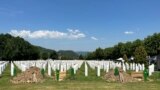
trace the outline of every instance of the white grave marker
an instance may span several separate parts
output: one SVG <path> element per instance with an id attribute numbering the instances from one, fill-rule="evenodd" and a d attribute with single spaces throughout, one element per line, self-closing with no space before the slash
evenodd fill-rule
<path id="1" fill-rule="evenodd" d="M 11 64 L 11 76 L 14 76 L 14 65 L 12 61 Z"/>
<path id="2" fill-rule="evenodd" d="M 100 65 L 98 65 L 97 70 L 97 75 L 99 78 L 100 74 Z"/>
<path id="3" fill-rule="evenodd" d="M 48 64 L 48 75 L 51 76 L 51 67 L 49 63 Z"/>
<path id="4" fill-rule="evenodd" d="M 88 67 L 85 61 L 85 76 L 88 76 Z"/>

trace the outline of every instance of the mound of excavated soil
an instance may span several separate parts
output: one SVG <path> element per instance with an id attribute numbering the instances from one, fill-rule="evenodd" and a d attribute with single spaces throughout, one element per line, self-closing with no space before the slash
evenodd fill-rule
<path id="1" fill-rule="evenodd" d="M 11 82 L 15 84 L 22 83 L 32 83 L 43 82 L 43 77 L 41 73 L 41 70 L 39 68 L 35 67 L 30 67 L 30 68 L 23 72 L 17 75 L 17 76 L 10 80 Z"/>
<path id="2" fill-rule="evenodd" d="M 134 82 L 138 80 L 135 79 L 129 74 L 125 72 L 123 72 L 123 70 L 119 68 L 119 75 L 115 76 L 114 74 L 114 70 L 110 70 L 109 72 L 104 75 L 103 79 L 104 79 L 109 82 L 124 82 L 122 83 L 127 82 Z"/>

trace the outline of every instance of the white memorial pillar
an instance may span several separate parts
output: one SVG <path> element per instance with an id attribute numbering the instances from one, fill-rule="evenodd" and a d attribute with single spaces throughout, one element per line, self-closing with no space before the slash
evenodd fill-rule
<path id="1" fill-rule="evenodd" d="M 123 61 L 123 71 L 126 72 L 126 67 Z"/>
<path id="2" fill-rule="evenodd" d="M 140 71 L 139 70 L 138 64 L 135 65 L 136 69 L 136 72 Z"/>
<path id="3" fill-rule="evenodd" d="M 11 62 L 11 76 L 14 76 L 14 65 L 12 61 Z"/>
<path id="4" fill-rule="evenodd" d="M 106 67 L 106 72 L 109 72 L 109 63 Z"/>
<path id="5" fill-rule="evenodd" d="M 74 74 L 76 74 L 77 68 L 78 68 L 76 64 L 74 67 Z"/>
<path id="6" fill-rule="evenodd" d="M 60 72 L 63 72 L 63 65 L 61 63 L 60 68 Z"/>
<path id="7" fill-rule="evenodd" d="M 132 70 L 135 70 L 135 63 L 133 63 L 132 66 Z"/>
<path id="8" fill-rule="evenodd" d="M 60 64 L 58 62 L 56 69 L 60 70 Z"/>
<path id="9" fill-rule="evenodd" d="M 85 76 L 88 76 L 88 67 L 85 61 Z"/>
<path id="10" fill-rule="evenodd" d="M 49 63 L 48 64 L 48 75 L 51 76 L 51 67 Z"/>
<path id="11" fill-rule="evenodd" d="M 145 67 L 143 63 L 142 65 L 142 69 L 144 72 Z"/>
<path id="12" fill-rule="evenodd" d="M 152 73 L 154 72 L 154 64 L 153 64 L 149 66 L 149 76 L 153 74 Z"/>
<path id="13" fill-rule="evenodd" d="M 152 66 L 150 64 L 148 70 L 149 68 L 149 76 L 153 75 L 152 74 L 151 70 L 152 68 Z"/>
<path id="14" fill-rule="evenodd" d="M 97 70 L 97 75 L 99 78 L 100 74 L 100 65 L 98 65 Z"/>

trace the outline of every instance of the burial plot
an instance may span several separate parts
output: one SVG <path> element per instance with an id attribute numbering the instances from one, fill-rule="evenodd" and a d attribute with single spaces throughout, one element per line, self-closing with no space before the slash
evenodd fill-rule
<path id="1" fill-rule="evenodd" d="M 12 77 L 14 78 L 10 80 L 11 82 L 15 84 L 24 83 L 32 83 L 43 82 L 43 77 L 39 68 L 35 67 L 30 67 L 30 68 L 23 72 L 19 74 L 15 77 Z"/>
<path id="2" fill-rule="evenodd" d="M 71 68 L 73 68 L 73 71 L 75 75 L 77 71 L 81 66 L 83 62 L 82 60 L 54 60 L 54 61 L 50 59 L 49 61 L 48 59 L 48 63 L 50 64 L 51 69 L 55 71 L 55 73 L 58 69 L 60 71 L 59 74 L 59 80 L 62 81 L 66 76 L 66 71 L 70 69 Z"/>

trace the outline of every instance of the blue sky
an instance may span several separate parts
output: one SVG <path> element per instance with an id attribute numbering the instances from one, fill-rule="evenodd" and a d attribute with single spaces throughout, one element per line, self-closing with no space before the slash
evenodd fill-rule
<path id="1" fill-rule="evenodd" d="M 142 39 L 156 32 L 160 32 L 160 0 L 0 0 L 0 33 L 9 33 L 15 36 L 19 36 L 24 38 L 32 44 L 41 46 L 47 48 L 58 50 L 65 50 L 86 51 L 90 51 L 95 50 L 98 46 L 103 48 L 112 46 L 120 42 L 132 41 L 136 39 Z"/>

